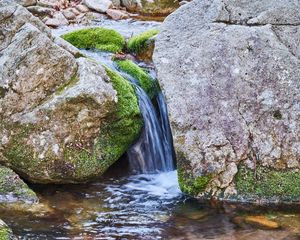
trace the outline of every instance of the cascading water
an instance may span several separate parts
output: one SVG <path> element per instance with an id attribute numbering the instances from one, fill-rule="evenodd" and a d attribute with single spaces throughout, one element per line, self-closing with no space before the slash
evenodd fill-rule
<path id="1" fill-rule="evenodd" d="M 163 95 L 160 91 L 156 99 L 158 108 L 158 112 L 155 108 L 151 100 L 143 89 L 137 85 L 137 80 L 133 78 L 129 75 L 119 70 L 111 60 L 112 54 L 92 51 L 82 51 L 87 55 L 97 60 L 113 70 L 118 72 L 126 79 L 133 84 L 139 101 L 139 106 L 144 122 L 144 126 L 140 137 L 138 140 L 127 152 L 131 168 L 134 173 L 155 173 L 171 171 L 175 169 L 174 160 L 174 155 L 172 141 L 172 137 L 168 118 L 167 107 Z"/>

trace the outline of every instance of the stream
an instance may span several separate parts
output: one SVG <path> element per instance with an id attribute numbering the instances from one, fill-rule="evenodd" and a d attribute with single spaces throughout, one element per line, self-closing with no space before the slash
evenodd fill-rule
<path id="1" fill-rule="evenodd" d="M 76 185 L 55 185 L 46 187 L 42 185 L 29 185 L 39 194 L 40 202 L 39 207 L 34 207 L 24 212 L 21 207 L 14 207 L 0 206 L 1 217 L 13 230 L 20 239 L 166 239 L 216 239 L 220 240 L 239 239 L 255 240 L 272 239 L 283 239 L 287 240 L 300 239 L 300 206 L 277 206 L 259 207 L 251 205 L 214 202 L 201 202 L 184 195 L 180 192 L 174 160 L 171 135 L 168 120 L 167 110 L 162 93 L 157 96 L 156 101 L 158 109 L 153 106 L 146 93 L 135 84 L 135 80 L 122 72 L 118 72 L 131 82 L 135 88 L 138 98 L 145 125 L 140 138 L 135 145 L 96 182 Z M 152 28 L 159 28 L 160 23 L 129 20 L 116 21 L 104 20 L 91 25 L 111 28 L 119 32 L 127 38 Z M 270 229 L 257 225 L 241 221 L 245 216 L 260 215 L 266 216 L 280 225 L 279 229 Z M 110 59 L 112 54 L 93 51 L 82 50 L 84 54 L 106 65 L 117 72 L 118 70 Z M 69 26 L 52 31 L 57 36 L 72 30 L 81 28 L 84 26 Z M 155 78 L 154 68 L 148 66 L 149 73 Z"/>

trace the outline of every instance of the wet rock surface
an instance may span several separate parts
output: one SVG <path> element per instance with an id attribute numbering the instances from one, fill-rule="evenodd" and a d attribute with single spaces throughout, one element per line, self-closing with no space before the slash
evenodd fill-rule
<path id="1" fill-rule="evenodd" d="M 215 197 L 223 199 L 234 199 L 255 201 L 259 199 L 269 201 L 299 201 L 300 197 L 300 148 L 300 117 L 299 113 L 300 85 L 300 66 L 298 46 L 300 39 L 299 25 L 300 23 L 299 4 L 289 1 L 210 1 L 195 1 L 182 7 L 166 19 L 155 43 L 154 61 L 158 72 L 158 78 L 167 100 L 177 156 L 181 188 L 192 195 L 206 198 Z"/>

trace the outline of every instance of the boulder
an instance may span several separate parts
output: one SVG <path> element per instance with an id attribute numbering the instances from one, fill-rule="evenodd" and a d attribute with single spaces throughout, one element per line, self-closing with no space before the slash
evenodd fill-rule
<path id="1" fill-rule="evenodd" d="M 300 61 L 299 57 L 300 21 L 299 5 L 289 0 L 236 1 L 196 0 L 182 7 L 174 13 L 167 17 L 155 41 L 154 62 L 158 72 L 158 79 L 166 96 L 177 156 L 179 181 L 183 191 L 200 198 L 214 198 L 247 201 L 300 201 Z"/>
<path id="2" fill-rule="evenodd" d="M 105 13 L 111 6 L 112 8 L 112 1 L 108 0 L 84 0 L 84 4 L 89 8 L 96 11 L 101 13 Z"/>
<path id="3" fill-rule="evenodd" d="M 0 29 L 2 29 L 0 45 L 0 158 L 2 163 L 8 166 L 24 178 L 32 182 L 43 183 L 72 183 L 85 182 L 98 177 L 123 154 L 139 135 L 142 125 L 138 102 L 132 87 L 125 79 L 92 60 L 84 57 L 62 39 L 54 38 L 49 29 L 40 20 L 33 16 L 23 7 L 11 4 L 0 4 Z"/>
<path id="4" fill-rule="evenodd" d="M 3 203 L 21 202 L 29 204 L 38 202 L 38 199 L 35 193 L 28 187 L 26 183 L 23 182 L 16 173 L 15 173 L 10 169 L 6 167 L 2 166 L 0 166 L 0 202 Z"/>
<path id="5" fill-rule="evenodd" d="M 36 5 L 37 1 L 38 0 L 14 0 L 10 2 L 13 2 L 19 4 L 25 7 Z"/>

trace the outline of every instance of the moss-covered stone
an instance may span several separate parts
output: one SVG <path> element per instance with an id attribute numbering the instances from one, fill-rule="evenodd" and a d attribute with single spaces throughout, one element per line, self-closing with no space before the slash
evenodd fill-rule
<path id="1" fill-rule="evenodd" d="M 178 172 L 178 179 L 179 185 L 182 191 L 183 192 L 188 194 L 192 196 L 196 196 L 200 193 L 204 192 L 208 184 L 212 178 L 212 177 L 213 176 L 209 175 L 198 176 L 195 178 L 190 175 L 187 175 L 183 173 L 183 172 L 179 167 Z"/>
<path id="2" fill-rule="evenodd" d="M 159 89 L 159 86 L 157 80 L 152 79 L 149 74 L 132 61 L 130 60 L 119 60 L 115 61 L 121 71 L 123 71 L 130 75 L 138 81 L 138 83 L 148 95 L 152 99 L 157 93 Z"/>
<path id="3" fill-rule="evenodd" d="M 158 34 L 159 31 L 157 29 L 153 29 L 142 33 L 139 35 L 134 36 L 128 40 L 128 42 L 127 46 L 129 51 L 137 54 L 144 50 L 146 47 L 147 49 L 148 41 L 149 39 Z"/>
<path id="4" fill-rule="evenodd" d="M 277 170 L 268 168 L 261 166 L 257 166 L 255 171 L 241 165 L 237 174 L 235 178 L 236 187 L 239 195 L 245 196 L 245 198 L 254 198 L 271 199 L 273 198 L 285 201 L 290 201 L 300 199 L 300 170 Z"/>
<path id="5" fill-rule="evenodd" d="M 45 183 L 70 183 L 85 182 L 97 177 L 104 173 L 114 162 L 120 158 L 139 135 L 143 124 L 138 104 L 138 101 L 133 88 L 129 82 L 111 70 L 106 69 L 107 73 L 111 79 L 113 87 L 117 92 L 118 101 L 111 106 L 106 107 L 110 110 L 108 115 L 101 120 L 101 126 L 96 136 L 90 141 L 83 141 L 80 134 L 72 141 L 65 144 L 61 143 L 58 147 L 57 154 L 53 149 L 54 145 L 46 148 L 42 146 L 34 144 L 31 140 L 36 138 L 40 139 L 44 133 L 48 133 L 53 136 L 51 132 L 45 128 L 43 124 L 33 124 L 3 123 L 0 128 L 0 132 L 5 130 L 10 133 L 9 140 L 2 151 L 3 155 L 8 161 L 12 168 L 20 175 L 32 182 Z M 70 101 L 62 107 L 66 118 L 70 119 L 68 116 L 77 112 L 72 108 L 80 106 L 82 100 L 78 99 L 79 103 Z M 86 102 L 90 106 L 95 104 L 91 98 L 91 102 Z M 62 91 L 70 85 L 65 85 L 61 91 Z M 72 84 L 73 80 L 67 83 Z M 79 125 L 79 131 L 82 131 Z M 45 139 L 52 140 L 49 137 Z"/>
<path id="6" fill-rule="evenodd" d="M 19 177 L 19 176 L 10 169 L 6 167 L 2 166 L 0 166 L 0 199 L 3 201 L 20 201 L 30 203 L 37 202 L 38 200 L 37 196 L 36 195 Z"/>
<path id="7" fill-rule="evenodd" d="M 110 116 L 115 120 L 108 122 L 105 127 L 101 129 L 101 134 L 106 137 L 100 138 L 99 145 L 104 153 L 106 158 L 111 159 L 115 159 L 120 157 L 138 137 L 141 131 L 143 124 L 138 103 L 138 101 L 133 88 L 128 81 L 115 72 L 107 68 L 106 69 L 107 73 L 111 79 L 114 88 L 118 93 L 118 103 L 116 109 L 116 113 L 114 116 Z"/>
<path id="8" fill-rule="evenodd" d="M 13 239 L 13 234 L 11 229 L 0 219 L 0 240 L 9 240 Z"/>
<path id="9" fill-rule="evenodd" d="M 61 37 L 73 45 L 78 48 L 85 49 L 97 49 L 103 51 L 114 52 L 118 52 L 122 50 L 125 44 L 125 39 L 120 34 L 113 30 L 109 29 L 102 28 L 96 27 L 98 28 L 90 28 L 77 30 L 63 35 Z"/>

